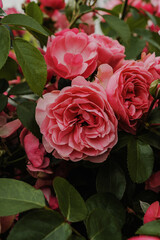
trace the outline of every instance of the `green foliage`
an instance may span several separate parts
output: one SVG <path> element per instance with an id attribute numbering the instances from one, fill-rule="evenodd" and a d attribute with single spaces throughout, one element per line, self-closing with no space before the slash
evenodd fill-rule
<path id="1" fill-rule="evenodd" d="M 126 59 L 134 59 L 136 60 L 137 58 L 141 53 L 146 44 L 146 41 L 145 40 L 138 37 L 131 36 L 131 38 L 129 42 L 127 43 L 129 44 L 123 44 L 125 45 L 125 49 Z"/>
<path id="2" fill-rule="evenodd" d="M 27 101 L 22 103 L 17 106 L 17 114 L 19 119 L 22 123 L 24 127 L 25 127 L 31 132 L 38 138 L 42 137 L 41 136 L 40 132 L 39 127 L 36 122 L 35 119 L 35 113 L 36 103 L 31 101 Z"/>
<path id="3" fill-rule="evenodd" d="M 89 214 L 90 214 L 96 209 L 101 209 L 105 211 L 106 209 L 114 218 L 115 216 L 115 223 L 117 220 L 117 225 L 121 226 L 119 227 L 121 228 L 125 222 L 125 211 L 122 204 L 115 196 L 110 193 L 99 193 L 90 197 L 86 202 L 86 203 L 88 210 Z"/>
<path id="4" fill-rule="evenodd" d="M 154 161 L 154 157 L 152 149 L 149 145 L 145 143 L 140 141 L 140 140 L 133 137 L 131 137 L 128 144 L 127 158 L 128 164 L 128 168 L 130 176 L 133 182 L 140 183 L 141 183 L 147 180 L 150 176 L 152 172 L 153 168 Z"/>
<path id="5" fill-rule="evenodd" d="M 40 24 L 44 23 L 43 22 L 43 15 L 38 5 L 34 2 L 30 2 L 27 6 L 26 11 L 27 15 L 31 16 L 33 18 Z"/>
<path id="6" fill-rule="evenodd" d="M 88 232 L 89 239 L 94 240 L 106 240 L 106 236 L 111 240 L 121 240 L 122 238 L 120 229 L 114 216 L 112 216 L 110 212 L 106 209 L 107 210 L 96 208 L 98 209 L 93 210 L 87 219 L 86 222 L 87 234 Z"/>
<path id="7" fill-rule="evenodd" d="M 66 180 L 60 177 L 56 177 L 53 183 L 53 186 L 56 193 L 56 195 L 58 199 L 59 207 L 63 215 L 65 216 L 68 221 L 72 222 L 76 222 L 81 221 L 85 219 L 87 215 L 87 209 L 84 201 L 76 189 Z"/>
<path id="8" fill-rule="evenodd" d="M 2 94 L 0 94 L 0 112 L 4 109 L 8 102 L 8 100 L 7 96 L 6 96 Z"/>
<path id="9" fill-rule="evenodd" d="M 18 26 L 23 27 L 30 31 L 30 30 L 41 34 L 47 37 L 48 35 L 47 31 L 44 30 L 44 29 L 36 20 L 29 16 L 22 14 L 11 14 L 3 18 L 1 22 L 4 24 L 10 25 L 13 26 Z"/>
<path id="10" fill-rule="evenodd" d="M 118 17 L 110 15 L 104 15 L 103 17 L 110 28 L 115 31 L 122 40 L 126 43 L 130 40 L 131 34 L 130 30 L 127 24 L 123 21 L 118 18 Z"/>
<path id="11" fill-rule="evenodd" d="M 4 92 L 8 89 L 9 85 L 7 81 L 3 78 L 1 79 L 0 80 L 0 93 L 3 93 Z"/>
<path id="12" fill-rule="evenodd" d="M 0 181 L 0 216 L 8 216 L 22 212 L 23 212 L 30 209 L 37 208 L 41 208 L 45 206 L 45 200 L 43 194 L 40 190 L 36 190 L 35 188 L 28 184 L 24 182 L 12 179 L 1 178 Z"/>
<path id="13" fill-rule="evenodd" d="M 115 162 L 111 160 L 107 160 L 105 164 L 101 166 L 100 167 L 97 177 L 96 182 L 97 191 L 102 193 L 107 192 L 113 193 L 118 199 L 120 199 L 122 198 L 125 191 L 126 186 L 126 182 L 124 173 L 120 166 Z"/>
<path id="14" fill-rule="evenodd" d="M 8 240 L 26 240 L 30 239 L 35 240 L 51 240 L 55 239 L 60 240 L 68 240 L 68 239 L 72 232 L 69 224 L 64 222 L 64 220 L 61 215 L 57 212 L 50 210 L 36 210 L 31 212 L 18 221 L 14 228 L 11 231 L 7 239 Z"/>
<path id="15" fill-rule="evenodd" d="M 17 75 L 18 64 L 12 59 L 13 58 L 8 57 L 5 64 L 4 65 L 0 70 L 0 78 L 3 78 L 7 80 L 11 80 L 16 79 Z"/>
<path id="16" fill-rule="evenodd" d="M 147 223 L 143 225 L 137 230 L 136 234 L 146 235 L 151 236 L 155 236 L 160 237 L 160 220 L 156 220 L 158 221 L 152 221 Z"/>
<path id="17" fill-rule="evenodd" d="M 21 83 L 16 85 L 9 90 L 8 95 L 26 95 L 31 94 L 33 93 L 29 87 L 27 83 L 28 82 L 23 82 Z"/>
<path id="18" fill-rule="evenodd" d="M 28 84 L 33 92 L 36 93 L 41 96 L 45 84 L 47 79 L 47 67 L 44 58 L 38 49 L 28 42 L 22 39 L 15 39 L 13 42 L 14 49 L 17 57 L 17 59 L 22 69 L 24 75 Z"/>
<path id="19" fill-rule="evenodd" d="M 0 69 L 2 68 L 6 61 L 9 53 L 10 47 L 10 34 L 8 30 L 5 26 L 1 26 L 0 24 L 0 47 L 1 51 L 0 60 Z"/>

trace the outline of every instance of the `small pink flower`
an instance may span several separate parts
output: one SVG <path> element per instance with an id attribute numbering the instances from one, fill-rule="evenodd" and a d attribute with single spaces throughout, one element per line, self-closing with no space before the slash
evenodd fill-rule
<path id="1" fill-rule="evenodd" d="M 137 236 L 129 238 L 128 240 L 160 240 L 160 238 L 159 237 L 149 236 L 143 235 L 139 235 L 141 236 Z"/>
<path id="2" fill-rule="evenodd" d="M 83 76 L 87 78 L 93 73 L 96 68 L 97 64 L 97 44 L 86 34 L 81 32 L 76 33 L 72 30 L 67 30 L 57 36 L 49 38 L 47 46 L 47 50 L 45 55 L 45 59 L 47 64 L 49 75 L 56 75 L 63 78 L 68 79 L 72 79 L 77 76 Z"/>
<path id="3" fill-rule="evenodd" d="M 144 216 L 143 222 L 145 223 L 143 224 L 156 220 L 160 220 L 160 206 L 158 201 L 155 201 L 157 202 L 152 203 L 147 210 Z"/>
<path id="4" fill-rule="evenodd" d="M 0 8 L 3 8 L 3 5 L 2 0 L 0 0 Z"/>
<path id="5" fill-rule="evenodd" d="M 63 9 L 65 6 L 65 1 L 63 0 L 40 0 L 40 3 L 45 7 L 49 7 L 53 9 Z"/>
<path id="6" fill-rule="evenodd" d="M 119 127 L 120 129 L 133 134 L 136 134 L 137 127 L 138 121 L 148 110 L 150 106 L 152 99 L 153 99 L 149 92 L 149 88 L 152 81 L 153 81 L 153 77 L 151 73 L 144 67 L 143 63 L 134 61 L 128 61 L 124 66 L 119 69 L 112 75 L 107 84 L 106 91 L 107 96 L 110 103 L 116 115 L 119 122 Z"/>
<path id="7" fill-rule="evenodd" d="M 20 139 L 22 146 L 24 146 L 25 151 L 27 155 L 29 161 L 27 166 L 30 171 L 39 171 L 48 173 L 52 173 L 52 171 L 48 168 L 49 166 L 50 161 L 48 157 L 44 157 L 46 152 L 44 147 L 34 135 L 26 129 L 21 130 Z"/>
<path id="8" fill-rule="evenodd" d="M 160 192 L 160 171 L 158 171 L 152 175 L 145 183 L 145 189 L 147 190 L 151 190 L 157 193 Z"/>
<path id="9" fill-rule="evenodd" d="M 93 42 L 97 42 L 96 43 L 98 46 L 98 50 L 97 48 L 98 54 L 98 65 L 106 63 L 107 64 L 108 64 L 114 68 L 115 68 L 118 63 L 122 60 L 123 60 L 125 56 L 124 51 L 125 53 L 125 49 L 124 46 L 121 45 L 117 40 L 113 40 L 112 38 L 105 36 L 97 34 L 92 34 L 91 37 Z"/>
<path id="10" fill-rule="evenodd" d="M 81 18 L 82 23 L 79 24 L 79 28 L 84 30 L 84 32 L 88 34 L 88 35 L 94 33 L 95 29 L 95 23 L 93 19 L 94 15 L 94 14 L 93 12 L 89 12 L 91 13 L 84 14 Z"/>
<path id="11" fill-rule="evenodd" d="M 3 126 L 0 126 L 0 137 L 2 138 L 6 138 L 8 137 L 18 130 L 21 126 L 22 125 L 19 119 L 15 119 L 17 120 L 14 120 L 4 124 Z"/>
<path id="12" fill-rule="evenodd" d="M 82 77 L 77 77 L 72 82 L 72 86 L 64 88 L 60 91 L 55 91 L 46 94 L 38 100 L 36 111 L 36 119 L 41 131 L 43 135 L 43 143 L 47 152 L 53 152 L 54 156 L 58 158 L 62 158 L 66 160 L 78 161 L 82 159 L 88 160 L 94 162 L 103 162 L 109 154 L 112 148 L 117 143 L 117 121 L 111 108 L 107 100 L 104 89 L 99 84 L 88 82 Z"/>
<path id="13" fill-rule="evenodd" d="M 54 23 L 55 21 L 54 26 L 56 29 L 57 30 L 61 30 L 65 29 L 69 27 L 69 22 L 65 14 L 59 11 L 60 10 L 55 10 L 52 15 L 51 18 Z"/>

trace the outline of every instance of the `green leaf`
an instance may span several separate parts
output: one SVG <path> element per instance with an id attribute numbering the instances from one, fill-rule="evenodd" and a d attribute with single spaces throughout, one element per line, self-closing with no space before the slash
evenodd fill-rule
<path id="1" fill-rule="evenodd" d="M 32 94 L 33 93 L 29 87 L 27 83 L 28 82 L 24 82 L 19 84 L 18 84 L 11 88 L 8 94 L 11 95 L 23 95 Z"/>
<path id="2" fill-rule="evenodd" d="M 139 15 L 138 19 L 136 16 L 136 20 L 133 16 L 127 19 L 127 24 L 128 24 L 131 31 L 134 32 L 136 32 L 134 31 L 138 28 L 143 30 L 146 26 L 147 24 L 147 20 L 145 16 L 141 14 L 137 14 Z"/>
<path id="3" fill-rule="evenodd" d="M 6 16 L 6 14 L 3 10 L 3 9 L 0 8 L 0 16 Z"/>
<path id="4" fill-rule="evenodd" d="M 149 145 L 144 143 L 139 140 L 132 137 L 129 142 L 128 145 L 127 162 L 128 160 L 128 168 L 130 176 L 133 182 L 140 183 L 144 182 L 145 181 L 149 178 L 152 173 L 154 161 L 154 158 L 152 149 Z"/>
<path id="5" fill-rule="evenodd" d="M 122 198 L 125 191 L 126 186 L 126 182 L 123 170 L 122 170 L 118 164 L 113 161 L 109 160 L 104 164 L 100 168 L 97 176 L 96 183 L 97 192 L 103 192 L 101 193 L 108 192 L 112 193 L 119 199 L 121 199 Z"/>
<path id="6" fill-rule="evenodd" d="M 128 44 L 125 44 L 125 49 L 126 59 L 133 59 L 137 60 L 136 59 L 142 51 L 146 44 L 146 41 L 145 40 L 138 37 L 136 37 L 132 36 Z"/>
<path id="7" fill-rule="evenodd" d="M 80 13 L 80 14 L 84 14 L 92 11 L 92 8 L 86 5 L 80 5 L 79 9 Z"/>
<path id="8" fill-rule="evenodd" d="M 142 135 L 138 136 L 138 140 L 139 139 L 143 142 L 152 146 L 153 147 L 154 147 L 160 150 L 160 136 L 156 135 L 157 134 L 150 132 L 148 132 Z"/>
<path id="9" fill-rule="evenodd" d="M 59 206 L 62 213 L 66 218 L 68 221 L 72 222 L 76 222 L 81 221 L 85 219 L 87 215 L 87 209 L 84 201 L 76 189 L 66 180 L 60 177 L 56 177 L 53 183 L 54 189 L 56 193 L 56 195 L 58 199 Z"/>
<path id="10" fill-rule="evenodd" d="M 0 93 L 3 93 L 4 92 L 8 89 L 9 85 L 7 81 L 3 78 L 1 79 L 0 80 Z"/>
<path id="11" fill-rule="evenodd" d="M 72 232 L 69 224 L 64 222 L 64 220 L 61 215 L 57 212 L 53 211 L 41 210 L 36 210 L 31 212 L 19 220 L 11 231 L 7 239 L 8 240 L 29 240 L 27 239 L 36 240 L 68 240 L 68 239 Z"/>
<path id="12" fill-rule="evenodd" d="M 41 24 L 42 24 L 43 20 L 43 16 L 42 12 L 39 7 L 35 2 L 30 2 L 27 6 L 26 11 L 27 15 L 31 16 L 33 18 L 38 22 Z"/>
<path id="13" fill-rule="evenodd" d="M 86 238 L 79 236 L 73 235 L 67 240 L 86 240 Z"/>
<path id="14" fill-rule="evenodd" d="M 111 29 L 112 29 L 116 32 L 117 32 L 120 38 L 126 43 L 130 40 L 131 34 L 129 27 L 126 23 L 118 18 L 118 17 L 110 15 L 104 15 L 103 17 Z"/>
<path id="15" fill-rule="evenodd" d="M 90 214 L 86 221 L 86 226 L 88 234 L 90 240 L 106 240 L 106 235 L 109 239 L 110 240 L 121 240 L 122 238 L 120 230 L 114 217 L 106 210 L 96 208 L 91 214 Z"/>
<path id="16" fill-rule="evenodd" d="M 8 97 L 2 94 L 0 94 L 0 112 L 4 109 L 8 102 Z"/>
<path id="17" fill-rule="evenodd" d="M 140 205 L 142 209 L 144 214 L 145 214 L 150 205 L 151 204 L 149 204 L 146 202 L 140 201 Z"/>
<path id="18" fill-rule="evenodd" d="M 41 136 L 40 132 L 39 127 L 36 122 L 35 119 L 35 113 L 36 103 L 31 101 L 27 101 L 22 103 L 17 106 L 17 114 L 19 119 L 22 123 L 24 127 L 25 127 L 31 132 L 38 138 L 42 137 Z"/>
<path id="19" fill-rule="evenodd" d="M 92 196 L 88 199 L 87 199 L 86 203 L 88 210 L 89 214 L 93 211 L 98 208 L 104 210 L 104 212 L 107 208 L 107 210 L 111 215 L 115 217 L 115 221 L 117 221 L 117 224 L 121 227 L 122 227 L 125 221 L 125 209 L 124 209 L 122 204 L 115 196 L 110 193 L 99 193 Z"/>
<path id="20" fill-rule="evenodd" d="M 6 62 L 2 68 L 0 70 L 0 78 L 3 78 L 7 80 L 11 80 L 16 79 L 17 75 L 18 65 L 12 58 L 8 57 Z"/>
<path id="21" fill-rule="evenodd" d="M 37 208 L 41 208 L 45 206 L 45 199 L 43 194 L 41 190 L 36 190 L 35 188 L 28 184 L 24 182 L 12 179 L 1 178 L 0 181 L 0 216 L 7 216 L 16 214 L 30 209 Z"/>
<path id="22" fill-rule="evenodd" d="M 10 47 L 10 34 L 8 30 L 5 26 L 0 26 L 0 47 L 1 51 L 0 58 L 0 69 L 2 68 L 6 61 L 9 53 Z"/>
<path id="23" fill-rule="evenodd" d="M 19 26 L 24 27 L 28 30 L 31 30 L 39 33 L 46 36 L 47 37 L 48 37 L 48 33 L 44 29 L 36 20 L 29 16 L 22 14 L 11 14 L 5 17 L 0 21 L 4 24 L 5 24 L 13 26 Z"/>
<path id="24" fill-rule="evenodd" d="M 152 221 L 147 223 L 143 225 L 137 230 L 136 234 L 146 235 L 151 236 L 155 236 L 160 237 L 160 220 L 156 220 L 158 221 Z"/>
<path id="25" fill-rule="evenodd" d="M 22 69 L 24 75 L 28 84 L 33 92 L 39 94 L 37 95 L 41 95 L 45 85 L 47 78 L 47 67 L 44 58 L 38 49 L 36 48 L 28 42 L 22 39 L 15 39 L 13 42 L 14 49 L 17 57 L 17 59 Z"/>

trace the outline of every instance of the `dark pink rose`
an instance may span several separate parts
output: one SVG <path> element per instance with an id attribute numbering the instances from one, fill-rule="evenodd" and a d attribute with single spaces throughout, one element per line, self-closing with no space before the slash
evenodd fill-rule
<path id="1" fill-rule="evenodd" d="M 27 155 L 29 161 L 27 166 L 30 171 L 39 171 L 48 173 L 52 173 L 52 171 L 48 168 L 49 166 L 50 161 L 48 157 L 45 157 L 46 152 L 44 147 L 43 144 L 40 143 L 38 138 L 37 138 L 30 132 L 26 129 L 21 130 L 20 139 L 22 145 L 24 148 Z"/>
<path id="2" fill-rule="evenodd" d="M 64 88 L 60 91 L 55 91 L 46 94 L 38 100 L 36 111 L 36 119 L 41 131 L 43 135 L 43 143 L 47 152 L 53 152 L 54 156 L 58 158 L 62 158 L 66 160 L 78 161 L 82 159 L 88 160 L 94 162 L 101 162 L 105 160 L 112 148 L 117 142 L 117 121 L 113 112 L 107 100 L 104 89 L 99 84 L 87 81 L 82 77 L 77 77 L 72 82 L 72 86 Z"/>
<path id="3" fill-rule="evenodd" d="M 40 3 L 45 7 L 49 7 L 53 9 L 63 9 L 65 6 L 65 1 L 63 0 L 40 0 Z"/>
<path id="4" fill-rule="evenodd" d="M 157 202 L 152 203 L 147 210 L 144 216 L 143 222 L 145 223 L 143 224 L 156 220 L 160 220 L 160 206 L 158 201 L 155 201 Z"/>
<path id="5" fill-rule="evenodd" d="M 137 236 L 127 239 L 130 240 L 160 240 L 160 238 L 159 237 L 149 236 L 143 235 L 139 235 L 141 236 Z"/>
<path id="6" fill-rule="evenodd" d="M 152 99 L 153 99 L 149 92 L 149 88 L 152 81 L 153 81 L 153 77 L 151 73 L 147 71 L 142 62 L 128 61 L 127 64 L 122 67 L 114 73 L 108 81 L 106 89 L 107 96 L 110 103 L 119 121 L 119 127 L 120 129 L 133 134 L 136 134 L 138 120 L 141 119 L 144 114 L 148 112 Z"/>
<path id="7" fill-rule="evenodd" d="M 106 63 L 107 64 L 108 64 L 114 68 L 115 68 L 118 63 L 122 60 L 123 60 L 125 56 L 124 51 L 125 53 L 125 49 L 124 46 L 121 45 L 117 40 L 113 40 L 112 38 L 105 36 L 97 34 L 93 34 L 91 35 L 92 41 L 93 41 L 97 43 L 98 47 L 97 52 L 98 50 L 98 65 Z"/>
<path id="8" fill-rule="evenodd" d="M 152 174 L 152 175 L 145 183 L 145 189 L 147 190 L 151 190 L 157 193 L 160 192 L 160 171 L 155 172 L 157 173 Z"/>
<path id="9" fill-rule="evenodd" d="M 83 76 L 87 78 L 88 77 L 93 73 L 96 68 L 97 64 L 97 44 L 91 40 L 93 39 L 86 34 L 81 32 L 76 34 L 76 33 L 71 30 L 68 30 L 63 32 L 64 33 L 60 35 L 55 37 L 53 36 L 48 40 L 47 49 L 45 56 L 46 61 L 49 74 L 50 75 L 56 75 L 60 77 L 62 77 L 66 79 L 72 79 L 77 76 Z"/>
<path id="10" fill-rule="evenodd" d="M 0 0 L 0 8 L 3 8 L 3 5 L 2 0 Z"/>

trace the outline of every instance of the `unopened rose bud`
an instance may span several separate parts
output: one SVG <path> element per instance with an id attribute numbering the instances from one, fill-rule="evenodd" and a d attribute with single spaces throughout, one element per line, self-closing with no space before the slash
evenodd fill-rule
<path id="1" fill-rule="evenodd" d="M 150 93 L 155 99 L 159 99 L 160 97 L 160 79 L 153 81 L 150 86 L 150 90 L 149 88 Z"/>

